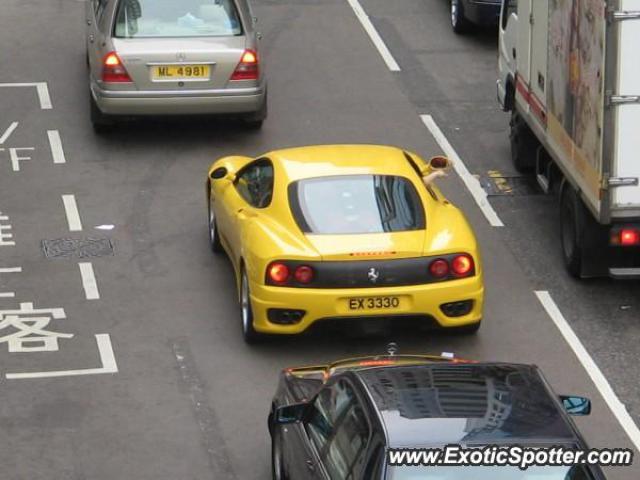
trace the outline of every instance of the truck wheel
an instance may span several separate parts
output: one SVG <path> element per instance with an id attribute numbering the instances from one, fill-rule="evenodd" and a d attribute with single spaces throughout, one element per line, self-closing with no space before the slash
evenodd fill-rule
<path id="1" fill-rule="evenodd" d="M 577 278 L 581 277 L 583 258 L 582 232 L 584 209 L 578 196 L 576 191 L 569 185 L 565 185 L 561 195 L 560 216 L 561 214 L 561 234 L 563 257 L 566 268 L 571 275 Z"/>
<path id="2" fill-rule="evenodd" d="M 536 137 L 519 113 L 514 109 L 512 113 L 510 124 L 510 137 L 512 162 L 518 172 L 525 173 L 531 172 L 535 167 L 537 150 L 540 145 Z"/>
<path id="3" fill-rule="evenodd" d="M 455 33 L 460 34 L 464 33 L 468 31 L 470 25 L 468 20 L 465 16 L 461 0 L 450 0 L 451 12 L 451 24 L 452 28 Z"/>

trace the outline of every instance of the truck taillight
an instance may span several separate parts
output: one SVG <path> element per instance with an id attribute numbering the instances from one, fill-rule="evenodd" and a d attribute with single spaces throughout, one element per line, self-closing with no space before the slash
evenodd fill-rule
<path id="1" fill-rule="evenodd" d="M 132 81 L 127 71 L 116 52 L 112 51 L 106 55 L 103 60 L 102 77 L 102 82 L 113 83 L 131 83 Z"/>
<path id="2" fill-rule="evenodd" d="M 640 228 L 621 228 L 623 229 L 613 230 L 611 237 L 611 244 L 615 246 L 640 246 Z"/>
<path id="3" fill-rule="evenodd" d="M 247 49 L 243 53 L 240 61 L 232 75 L 230 80 L 257 80 L 259 77 L 259 62 L 257 52 L 253 50 Z"/>

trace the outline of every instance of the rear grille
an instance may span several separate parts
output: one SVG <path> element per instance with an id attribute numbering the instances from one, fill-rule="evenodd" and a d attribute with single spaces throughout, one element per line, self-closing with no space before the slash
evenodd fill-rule
<path id="1" fill-rule="evenodd" d="M 443 259 L 450 263 L 459 253 L 439 256 L 388 260 L 329 261 L 311 262 L 289 261 L 285 262 L 291 272 L 301 265 L 308 265 L 313 269 L 314 275 L 313 281 L 308 284 L 290 282 L 285 286 L 293 286 L 299 288 L 380 288 L 400 286 L 408 286 L 435 283 L 455 279 L 452 275 L 441 278 L 434 278 L 429 271 L 429 266 L 434 260 Z M 475 276 L 474 269 L 467 277 Z M 267 284 L 272 284 L 269 278 L 265 278 Z"/>

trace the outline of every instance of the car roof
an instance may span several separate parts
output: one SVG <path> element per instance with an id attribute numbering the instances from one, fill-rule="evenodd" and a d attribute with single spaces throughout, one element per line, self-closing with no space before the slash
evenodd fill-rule
<path id="1" fill-rule="evenodd" d="M 271 152 L 264 156 L 268 158 L 282 166 L 283 175 L 291 182 L 303 179 L 325 176 L 367 174 L 392 175 L 414 178 L 417 173 L 405 156 L 405 151 L 397 147 L 374 145 L 320 145 L 285 149 Z"/>
<path id="2" fill-rule="evenodd" d="M 579 442 L 574 428 L 535 366 L 497 363 L 489 364 L 451 364 L 426 365 L 370 368 L 354 372 L 368 392 L 380 416 L 390 447 L 410 447 L 453 444 L 525 443 L 532 444 L 553 442 L 566 444 Z"/>

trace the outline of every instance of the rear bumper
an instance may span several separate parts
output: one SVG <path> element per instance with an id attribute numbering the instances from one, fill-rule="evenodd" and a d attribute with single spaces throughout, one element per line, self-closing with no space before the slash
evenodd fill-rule
<path id="1" fill-rule="evenodd" d="M 262 85 L 258 87 L 233 89 L 178 91 L 126 91 L 106 90 L 95 84 L 91 84 L 91 91 L 98 107 L 103 113 L 111 115 L 178 115 L 201 114 L 239 114 L 256 112 L 260 110 L 266 100 L 266 86 Z"/>
<path id="2" fill-rule="evenodd" d="M 254 318 L 254 327 L 258 332 L 273 334 L 296 334 L 304 331 L 317 321 L 331 319 L 355 319 L 363 317 L 385 319 L 403 317 L 431 317 L 441 328 L 456 327 L 474 324 L 482 319 L 484 292 L 482 277 L 476 276 L 472 278 L 424 285 L 383 288 L 337 289 L 304 289 L 277 287 L 261 285 L 250 282 L 251 300 Z M 401 308 L 372 310 L 364 312 L 360 310 L 350 311 L 346 306 L 349 298 L 392 297 L 403 297 Z M 268 320 L 268 309 L 302 309 L 306 313 L 298 323 L 291 325 L 274 324 Z M 440 308 L 445 303 L 473 300 L 473 307 L 468 314 L 458 317 L 447 317 Z"/>
<path id="3" fill-rule="evenodd" d="M 467 0 L 464 4 L 464 11 L 465 17 L 475 24 L 483 26 L 494 26 L 498 25 L 499 21 L 501 6 L 500 2 L 484 0 Z"/>

